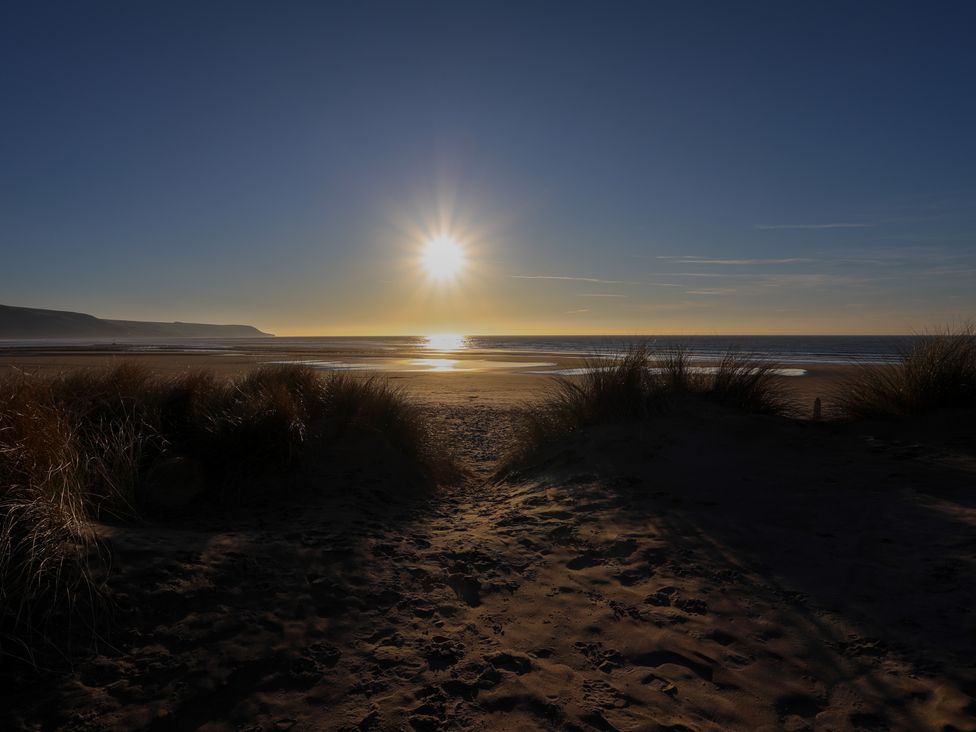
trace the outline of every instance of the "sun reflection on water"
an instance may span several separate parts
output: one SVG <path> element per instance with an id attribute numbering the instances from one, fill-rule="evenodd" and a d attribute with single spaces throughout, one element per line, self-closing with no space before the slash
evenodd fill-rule
<path id="1" fill-rule="evenodd" d="M 459 334 L 433 334 L 425 336 L 425 341 L 421 344 L 425 349 L 433 351 L 442 351 L 446 352 L 464 350 L 466 346 L 466 337 Z"/>
<path id="2" fill-rule="evenodd" d="M 458 368 L 459 360 L 454 359 L 430 358 L 428 359 L 413 359 L 412 364 L 416 366 L 420 366 L 432 372 L 455 372 L 468 369 Z"/>

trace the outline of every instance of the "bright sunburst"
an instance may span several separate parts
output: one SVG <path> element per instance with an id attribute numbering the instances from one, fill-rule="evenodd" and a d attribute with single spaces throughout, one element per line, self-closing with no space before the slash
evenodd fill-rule
<path id="1" fill-rule="evenodd" d="M 436 280 L 446 281 L 454 278 L 463 270 L 465 263 L 464 252 L 460 244 L 455 240 L 447 236 L 440 236 L 430 239 L 425 243 L 421 258 L 421 262 L 429 277 Z"/>

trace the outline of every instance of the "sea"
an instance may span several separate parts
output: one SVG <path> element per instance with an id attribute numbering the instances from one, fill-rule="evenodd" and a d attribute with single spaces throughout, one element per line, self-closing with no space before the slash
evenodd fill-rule
<path id="1" fill-rule="evenodd" d="M 893 362 L 921 336 L 672 336 L 464 336 L 453 333 L 423 336 L 299 337 L 279 337 L 255 339 L 128 339 L 109 342 L 86 339 L 51 340 L 0 340 L 0 350 L 12 354 L 26 349 L 115 350 L 123 352 L 181 351 L 207 353 L 261 352 L 266 353 L 297 351 L 320 353 L 324 356 L 354 353 L 382 357 L 405 352 L 511 354 L 551 354 L 556 355 L 611 356 L 622 353 L 635 344 L 643 344 L 653 350 L 663 352 L 679 348 L 688 350 L 694 358 L 706 361 L 715 359 L 730 351 L 751 357 L 783 364 L 798 363 L 817 364 L 880 364 Z"/>

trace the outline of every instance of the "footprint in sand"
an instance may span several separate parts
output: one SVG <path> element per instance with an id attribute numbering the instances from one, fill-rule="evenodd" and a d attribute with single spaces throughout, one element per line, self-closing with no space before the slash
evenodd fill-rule
<path id="1" fill-rule="evenodd" d="M 603 680 L 597 679 L 585 679 L 582 685 L 582 698 L 591 705 L 604 709 L 623 708 L 629 706 L 630 698 L 619 690 Z"/>
<path id="2" fill-rule="evenodd" d="M 649 673 L 640 679 L 641 684 L 645 685 L 662 693 L 672 697 L 678 695 L 678 687 L 672 682 L 653 673 Z"/>
<path id="3" fill-rule="evenodd" d="M 822 711 L 825 707 L 823 703 L 811 696 L 800 693 L 794 693 L 780 697 L 775 703 L 775 707 L 778 714 L 783 718 L 792 716 L 796 716 L 804 718 L 810 718 L 814 717 Z"/>
<path id="4" fill-rule="evenodd" d="M 340 659 L 342 653 L 333 646 L 321 642 L 317 642 L 308 647 L 305 652 L 294 660 L 288 672 L 290 678 L 301 688 L 308 688 L 318 682 L 328 669 L 335 667 Z"/>
<path id="5" fill-rule="evenodd" d="M 627 660 L 635 666 L 642 666 L 655 668 L 666 665 L 682 666 L 706 681 L 713 681 L 713 668 L 708 663 L 696 661 L 673 651 L 661 650 L 640 654 Z"/>
<path id="6" fill-rule="evenodd" d="M 683 611 L 690 614 L 705 615 L 708 611 L 708 607 L 706 602 L 702 600 L 689 598 L 689 599 L 678 598 L 673 603 L 674 606 Z"/>
<path id="7" fill-rule="evenodd" d="M 626 558 L 632 555 L 638 549 L 639 543 L 634 539 L 620 539 L 612 543 L 604 549 L 602 553 L 607 557 L 618 558 Z"/>
<path id="8" fill-rule="evenodd" d="M 886 644 L 881 640 L 874 638 L 863 638 L 856 636 L 852 636 L 850 641 L 842 642 L 838 642 L 833 644 L 836 649 L 843 655 L 849 658 L 864 657 L 870 657 L 879 658 L 886 655 L 888 651 Z"/>
<path id="9" fill-rule="evenodd" d="M 605 673 L 609 673 L 618 668 L 622 667 L 625 662 L 624 657 L 617 651 L 612 649 L 608 650 L 604 649 L 601 643 L 592 643 L 576 642 L 573 647 L 580 653 L 596 668 Z"/>
<path id="10" fill-rule="evenodd" d="M 522 675 L 531 672 L 533 668 L 533 664 L 530 658 L 524 655 L 510 652 L 497 652 L 492 654 L 485 656 L 485 660 L 495 669 L 510 671 L 518 675 Z"/>
<path id="11" fill-rule="evenodd" d="M 601 564 L 601 560 L 591 554 L 587 553 L 579 556 L 567 562 L 566 567 L 571 570 L 579 570 L 595 566 Z"/>
<path id="12" fill-rule="evenodd" d="M 631 568 L 614 575 L 614 578 L 624 586 L 629 587 L 637 584 L 648 579 L 653 576 L 654 570 L 649 568 Z"/>
<path id="13" fill-rule="evenodd" d="M 855 730 L 867 732 L 886 732 L 892 727 L 885 716 L 880 714 L 855 712 L 851 714 L 849 718 L 852 726 Z"/>
<path id="14" fill-rule="evenodd" d="M 306 579 L 319 617 L 334 617 L 344 612 L 348 605 L 348 593 L 336 583 L 327 578 L 307 574 Z"/>
<path id="15" fill-rule="evenodd" d="M 481 589 L 481 584 L 479 580 L 472 576 L 459 573 L 450 574 L 447 580 L 448 585 L 455 593 L 459 599 L 471 607 L 478 607 L 481 603 L 480 597 Z"/>
<path id="16" fill-rule="evenodd" d="M 656 606 L 663 607 L 671 606 L 672 600 L 676 595 L 678 591 L 676 587 L 669 586 L 660 588 L 654 593 L 648 596 L 644 599 L 644 603 Z"/>
<path id="17" fill-rule="evenodd" d="M 464 645 L 459 641 L 443 636 L 434 636 L 421 647 L 421 653 L 432 670 L 440 670 L 454 665 L 464 656 L 465 650 Z"/>
<path id="18" fill-rule="evenodd" d="M 736 637 L 721 630 L 716 629 L 704 636 L 705 639 L 714 641 L 724 646 L 728 646 L 737 641 Z"/>

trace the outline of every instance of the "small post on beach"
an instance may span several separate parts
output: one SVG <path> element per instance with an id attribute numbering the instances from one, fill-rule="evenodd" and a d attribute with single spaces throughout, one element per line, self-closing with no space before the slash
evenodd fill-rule
<path id="1" fill-rule="evenodd" d="M 822 414 L 822 407 L 821 400 L 818 396 L 814 401 L 813 410 L 813 420 L 817 421 L 821 420 Z"/>

